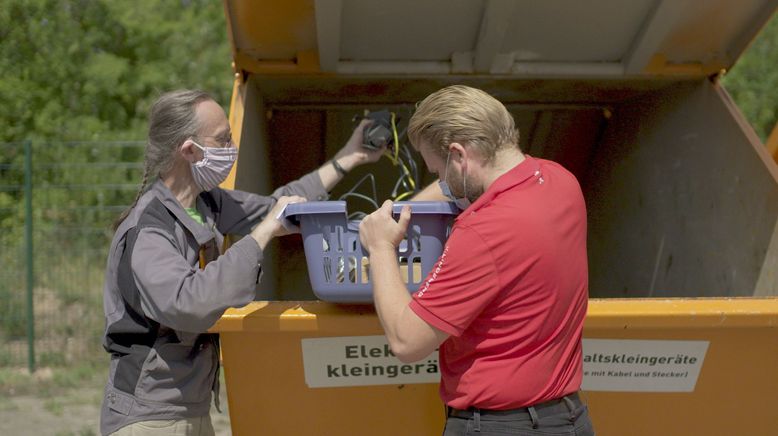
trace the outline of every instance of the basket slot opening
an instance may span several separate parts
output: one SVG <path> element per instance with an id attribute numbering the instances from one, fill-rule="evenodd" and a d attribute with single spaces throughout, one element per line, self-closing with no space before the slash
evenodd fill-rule
<path id="1" fill-rule="evenodd" d="M 408 258 L 403 256 L 399 256 L 401 257 L 398 257 L 398 262 L 400 266 L 401 274 L 404 283 L 407 284 L 408 282 L 409 276 L 407 268 L 409 267 L 408 262 Z"/>
<path id="2" fill-rule="evenodd" d="M 410 232 L 412 244 L 413 252 L 415 253 L 419 253 L 422 251 L 421 242 L 421 229 L 419 225 L 413 225 Z"/>
<path id="3" fill-rule="evenodd" d="M 409 267 L 409 274 L 411 277 L 411 283 L 418 284 L 422 281 L 422 267 L 421 258 L 417 256 L 412 258 Z"/>
<path id="4" fill-rule="evenodd" d="M 362 256 L 361 259 L 362 270 L 361 273 L 361 283 L 366 285 L 369 281 L 369 258 L 366 256 Z"/>
<path id="5" fill-rule="evenodd" d="M 357 283 L 357 275 L 359 274 L 357 268 L 357 258 L 354 256 L 348 256 L 348 283 Z"/>
<path id="6" fill-rule="evenodd" d="M 344 230 L 342 226 L 337 226 L 336 229 L 336 243 L 335 247 L 338 252 L 343 252 L 344 248 L 343 246 L 344 238 Z"/>
<path id="7" fill-rule="evenodd" d="M 402 240 L 401 240 L 399 245 L 398 248 L 398 253 L 400 253 L 404 254 L 408 252 L 408 246 L 407 237 Z"/>
<path id="8" fill-rule="evenodd" d="M 323 226 L 322 231 L 322 236 L 323 246 L 322 248 L 324 253 L 326 253 L 330 251 L 330 247 L 332 246 L 331 241 L 331 227 L 329 226 Z"/>
<path id="9" fill-rule="evenodd" d="M 324 279 L 326 283 L 332 283 L 332 277 L 331 258 L 328 256 L 324 256 L 322 259 L 322 263 L 324 275 Z"/>
<path id="10" fill-rule="evenodd" d="M 352 253 L 357 253 L 358 251 L 357 247 L 358 237 L 352 236 L 349 237 L 348 245 L 349 249 L 348 251 Z"/>
<path id="11" fill-rule="evenodd" d="M 336 282 L 339 283 L 343 283 L 345 279 L 345 258 L 342 256 L 337 256 L 336 259 L 337 259 L 337 263 L 336 267 L 337 269 L 336 278 Z"/>

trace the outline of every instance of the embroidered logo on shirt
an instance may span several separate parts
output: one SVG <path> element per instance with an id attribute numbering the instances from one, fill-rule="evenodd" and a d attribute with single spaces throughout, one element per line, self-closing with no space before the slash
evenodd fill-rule
<path id="1" fill-rule="evenodd" d="M 424 293 L 428 290 L 432 282 L 435 281 L 442 268 L 443 264 L 444 264 L 448 249 L 448 244 L 446 244 L 443 251 L 436 268 L 433 273 L 431 277 L 426 281 L 424 287 L 418 292 L 417 297 L 419 298 L 423 297 Z"/>

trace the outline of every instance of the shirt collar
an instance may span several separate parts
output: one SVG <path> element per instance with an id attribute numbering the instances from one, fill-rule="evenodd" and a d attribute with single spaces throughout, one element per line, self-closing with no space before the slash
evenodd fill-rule
<path id="1" fill-rule="evenodd" d="M 149 188 L 154 194 L 185 228 L 188 232 L 192 234 L 199 245 L 202 245 L 214 238 L 213 233 L 205 226 L 201 225 L 192 219 L 170 190 L 160 178 Z M 198 195 L 197 204 L 198 210 L 202 210 L 199 203 L 202 201 Z M 208 225 L 207 214 L 203 214 L 206 219 Z"/>
<path id="2" fill-rule="evenodd" d="M 503 192 L 523 183 L 535 175 L 540 169 L 540 162 L 536 159 L 526 154 L 524 160 L 496 179 L 478 199 L 469 207 L 462 212 L 457 218 L 457 220 L 470 215 L 482 208 Z"/>

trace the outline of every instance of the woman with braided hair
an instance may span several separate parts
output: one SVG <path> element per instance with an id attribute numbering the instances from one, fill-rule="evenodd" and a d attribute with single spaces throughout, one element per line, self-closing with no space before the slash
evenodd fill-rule
<path id="1" fill-rule="evenodd" d="M 133 204 L 117 220 L 108 258 L 104 290 L 106 325 L 103 343 L 111 358 L 101 413 L 101 433 L 124 435 L 153 434 L 210 435 L 214 433 L 208 414 L 213 391 L 218 409 L 218 336 L 206 332 L 227 308 L 245 305 L 254 300 L 256 285 L 260 279 L 263 250 L 272 238 L 289 233 L 275 216 L 290 202 L 327 199 L 327 193 L 350 169 L 379 159 L 384 150 L 368 150 L 361 146 L 364 122 L 355 129 L 350 139 L 331 161 L 314 171 L 266 196 L 221 189 L 217 186 L 226 179 L 237 157 L 238 149 L 232 142 L 229 124 L 222 108 L 204 91 L 180 90 L 162 95 L 151 108 L 142 186 Z M 247 235 L 225 251 L 223 242 L 226 234 Z"/>

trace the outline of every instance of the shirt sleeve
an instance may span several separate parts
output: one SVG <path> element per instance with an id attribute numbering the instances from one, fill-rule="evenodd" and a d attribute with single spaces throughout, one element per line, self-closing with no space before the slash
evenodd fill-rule
<path id="1" fill-rule="evenodd" d="M 231 234 L 246 235 L 263 219 L 281 196 L 299 195 L 311 201 L 327 200 L 328 195 L 316 170 L 275 190 L 270 196 L 263 196 L 242 191 L 215 189 L 210 191 L 218 205 L 220 212 L 216 225 L 221 234 Z"/>
<path id="2" fill-rule="evenodd" d="M 131 257 L 131 270 L 141 298 L 141 306 L 146 316 L 170 328 L 188 332 L 204 332 L 215 323 L 227 308 L 243 306 L 253 301 L 262 253 L 254 238 L 244 238 L 235 244 L 217 259 L 211 262 L 202 270 L 194 268 L 179 252 L 172 236 L 162 229 L 147 226 L 139 231 Z"/>
<path id="3" fill-rule="evenodd" d="M 499 291 L 499 277 L 491 251 L 478 233 L 471 229 L 464 227 L 454 229 L 450 236 L 438 261 L 418 290 L 413 296 L 410 307 L 419 317 L 429 324 L 453 336 L 460 336 L 470 324 L 493 300 Z"/>

